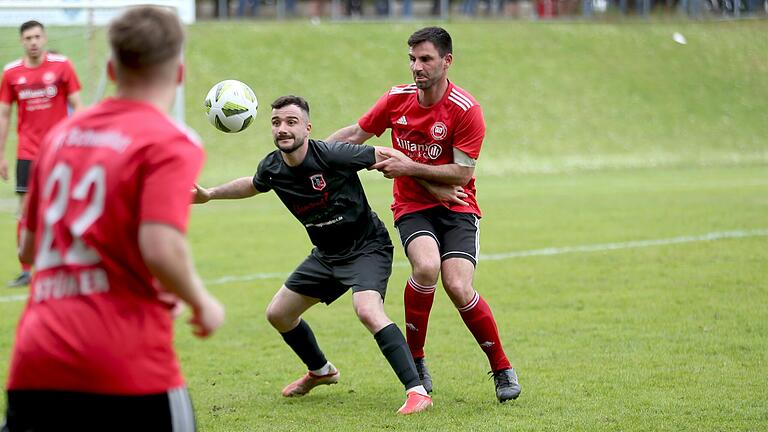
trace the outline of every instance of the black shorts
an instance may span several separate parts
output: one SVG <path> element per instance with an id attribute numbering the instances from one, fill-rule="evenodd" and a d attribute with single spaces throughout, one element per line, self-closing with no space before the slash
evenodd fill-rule
<path id="1" fill-rule="evenodd" d="M 284 283 L 287 288 L 299 294 L 319 299 L 326 304 L 330 304 L 350 289 L 354 292 L 373 290 L 379 293 L 384 300 L 386 292 L 388 280 L 391 274 L 394 248 L 389 244 L 369 252 L 361 253 L 343 261 L 329 261 L 313 251 L 294 271 Z"/>
<path id="2" fill-rule="evenodd" d="M 17 159 L 16 164 L 16 187 L 15 192 L 20 194 L 27 193 L 28 189 L 29 179 L 31 172 L 31 167 L 32 161 L 23 159 Z"/>
<path id="3" fill-rule="evenodd" d="M 158 394 L 137 396 L 108 395 L 78 392 L 38 390 L 11 390 L 7 392 L 7 402 L 6 425 L 0 427 L 1 432 L 32 431 L 38 432 L 59 431 L 140 431 L 194 432 L 196 428 L 192 405 L 186 388 L 182 387 Z"/>
<path id="4" fill-rule="evenodd" d="M 404 215 L 396 221 L 395 225 L 406 253 L 409 243 L 420 236 L 430 236 L 437 242 L 442 261 L 452 258 L 463 258 L 468 260 L 476 266 L 478 261 L 479 247 L 479 218 L 475 214 L 454 212 L 442 206 L 438 206 L 421 211 Z"/>

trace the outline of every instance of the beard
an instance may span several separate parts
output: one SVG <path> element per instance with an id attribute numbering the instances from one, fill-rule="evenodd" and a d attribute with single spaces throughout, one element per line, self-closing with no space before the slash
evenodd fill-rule
<path id="1" fill-rule="evenodd" d="M 282 152 L 288 154 L 292 153 L 298 149 L 302 146 L 304 142 L 304 138 L 298 139 L 295 135 L 287 137 L 284 136 L 279 138 L 274 136 L 274 142 L 276 147 Z M 279 144 L 279 141 L 284 139 L 293 139 L 293 143 L 287 146 Z"/>
<path id="2" fill-rule="evenodd" d="M 418 76 L 414 75 L 414 82 L 416 85 L 418 89 L 425 90 L 431 88 L 438 80 L 432 77 L 424 76 Z M 419 81 L 415 78 L 425 78 L 427 79 L 423 81 Z"/>

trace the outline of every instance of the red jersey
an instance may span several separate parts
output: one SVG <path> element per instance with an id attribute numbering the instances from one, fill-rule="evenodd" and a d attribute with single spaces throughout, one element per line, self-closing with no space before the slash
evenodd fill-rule
<path id="1" fill-rule="evenodd" d="M 80 90 L 81 86 L 73 67 L 69 60 L 64 56 L 47 53 L 41 65 L 33 68 L 25 66 L 22 58 L 5 66 L 0 87 L 0 102 L 11 105 L 14 101 L 18 103 L 17 116 L 17 130 L 18 136 L 17 159 L 34 160 L 37 155 L 40 143 L 45 134 L 58 122 L 67 117 L 67 96 Z"/>
<path id="2" fill-rule="evenodd" d="M 463 152 L 473 159 L 478 159 L 485 133 L 485 125 L 480 104 L 467 92 L 449 81 L 449 85 L 441 100 L 432 106 L 425 108 L 419 104 L 416 84 L 402 85 L 393 87 L 379 99 L 375 105 L 357 122 L 364 131 L 380 136 L 387 128 L 391 129 L 391 138 L 393 146 L 417 162 L 429 165 L 440 165 L 454 163 L 454 148 Z M 456 212 L 472 213 L 481 216 L 481 212 L 476 199 L 475 179 L 474 177 L 463 187 L 468 196 L 465 200 L 470 206 L 464 206 L 440 202 L 411 177 L 399 177 L 394 179 L 392 208 L 395 221 L 403 215 L 442 205 Z"/>
<path id="3" fill-rule="evenodd" d="M 30 296 L 18 326 L 9 375 L 8 389 L 48 389 L 124 395 L 157 394 L 184 384 L 172 345 L 172 322 L 170 306 L 158 298 L 163 292 L 143 261 L 138 244 L 139 225 L 144 222 L 156 222 L 170 225 L 186 233 L 191 201 L 190 191 L 202 166 L 203 152 L 201 145 L 154 107 L 139 101 L 108 99 L 79 115 L 59 123 L 43 141 L 39 158 L 34 165 L 24 222 L 28 230 L 35 233 L 35 271 L 31 284 Z"/>

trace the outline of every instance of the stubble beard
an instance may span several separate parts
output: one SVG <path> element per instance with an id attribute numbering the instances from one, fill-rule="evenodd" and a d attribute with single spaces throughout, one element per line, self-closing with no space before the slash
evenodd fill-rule
<path id="1" fill-rule="evenodd" d="M 281 140 L 276 137 L 274 138 L 274 142 L 277 148 L 282 152 L 286 154 L 290 154 L 294 152 L 302 146 L 304 139 L 299 140 L 296 136 L 292 136 L 293 144 L 288 147 L 284 147 L 280 145 L 279 141 Z"/>

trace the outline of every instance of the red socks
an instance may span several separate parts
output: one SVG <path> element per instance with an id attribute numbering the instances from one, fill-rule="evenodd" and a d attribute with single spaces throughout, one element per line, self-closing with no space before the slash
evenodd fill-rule
<path id="1" fill-rule="evenodd" d="M 22 226 L 22 223 L 20 219 L 18 222 L 17 220 L 17 227 L 16 234 L 17 248 L 20 244 L 20 238 Z M 19 262 L 21 266 L 22 270 L 22 271 L 29 272 L 31 269 L 31 265 Z"/>
<path id="2" fill-rule="evenodd" d="M 411 276 L 408 280 L 404 292 L 404 298 L 406 329 L 406 339 L 413 358 L 424 358 L 424 349 L 427 332 L 429 316 L 434 299 L 435 285 L 430 286 L 418 285 Z"/>
<path id="3" fill-rule="evenodd" d="M 504 352 L 501 344 L 496 323 L 489 305 L 485 301 L 476 291 L 471 301 L 466 305 L 458 309 L 461 316 L 467 327 L 473 335 L 480 346 L 487 356 L 493 372 L 511 368 L 512 367 Z"/>

